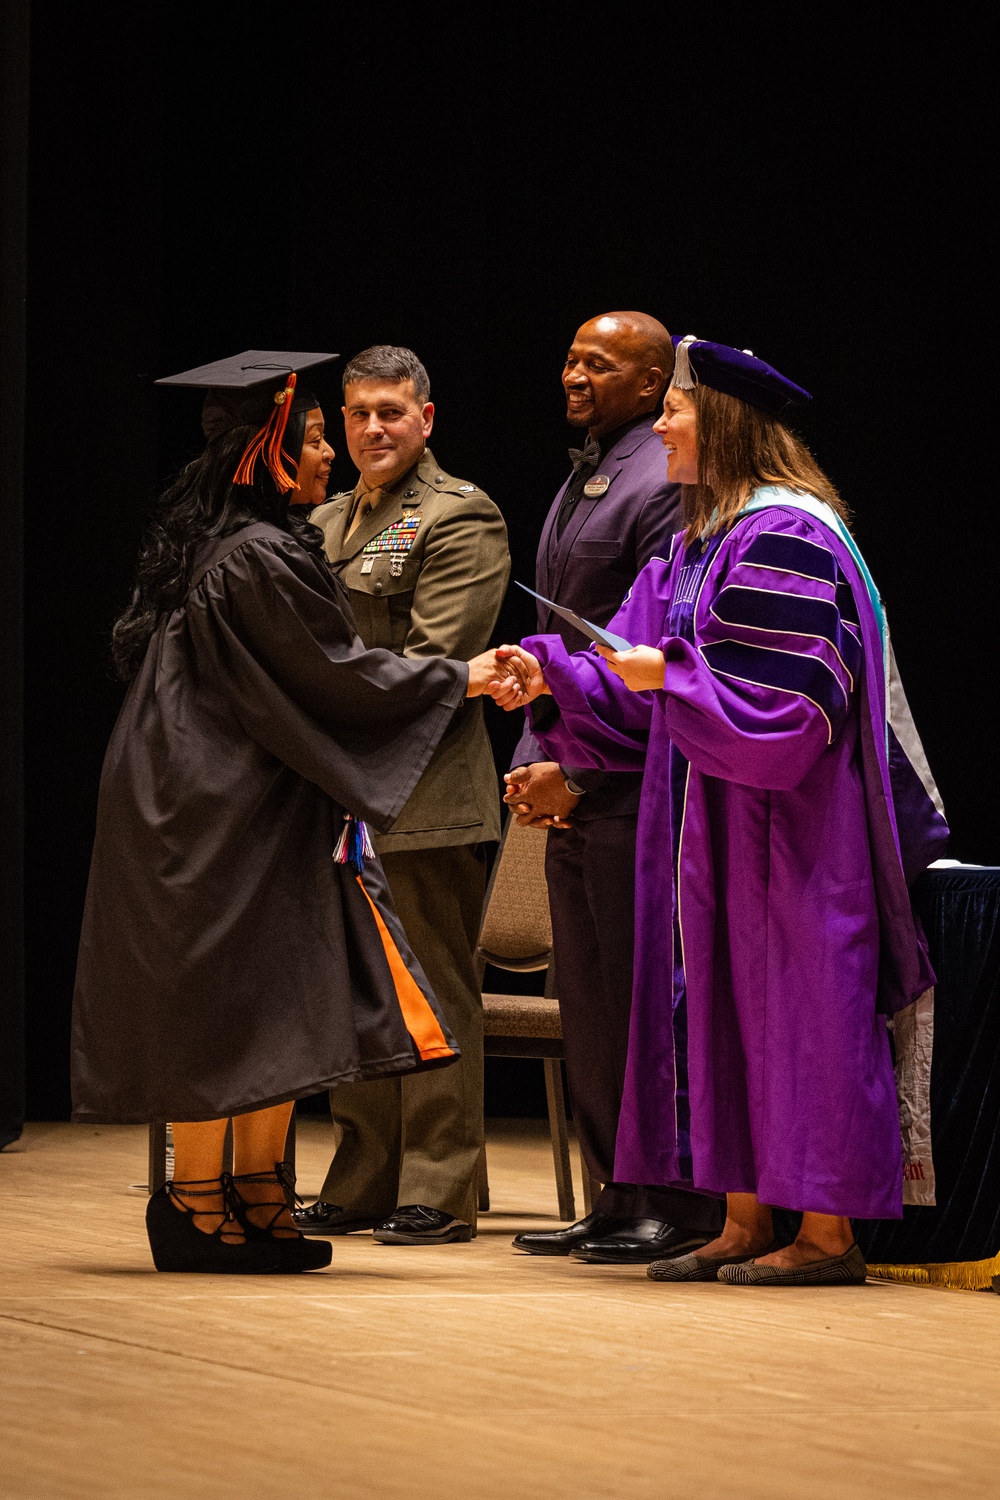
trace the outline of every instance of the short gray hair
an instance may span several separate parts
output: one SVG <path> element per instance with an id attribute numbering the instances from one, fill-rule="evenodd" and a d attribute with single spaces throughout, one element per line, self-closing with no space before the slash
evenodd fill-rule
<path id="1" fill-rule="evenodd" d="M 350 360 L 343 373 L 343 388 L 346 393 L 348 385 L 364 380 L 379 379 L 395 382 L 412 381 L 416 400 L 422 404 L 428 400 L 430 395 L 430 384 L 426 369 L 413 351 L 404 347 L 377 345 L 363 351 Z"/>

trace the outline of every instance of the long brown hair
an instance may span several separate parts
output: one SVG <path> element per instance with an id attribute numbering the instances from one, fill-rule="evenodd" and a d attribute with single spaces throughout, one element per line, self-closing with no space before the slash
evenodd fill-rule
<path id="1" fill-rule="evenodd" d="M 727 529 L 758 487 L 780 484 L 826 503 L 846 522 L 849 518 L 848 508 L 805 444 L 778 419 L 732 396 L 699 384 L 687 392 L 696 408 L 699 483 L 684 486 L 685 543 Z"/>

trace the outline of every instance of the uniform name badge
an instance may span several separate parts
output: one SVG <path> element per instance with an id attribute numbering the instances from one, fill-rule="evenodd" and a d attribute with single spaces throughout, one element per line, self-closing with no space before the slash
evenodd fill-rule
<path id="1" fill-rule="evenodd" d="M 602 474 L 595 474 L 584 484 L 584 495 L 589 498 L 598 498 L 606 492 L 611 482 L 610 477 Z"/>

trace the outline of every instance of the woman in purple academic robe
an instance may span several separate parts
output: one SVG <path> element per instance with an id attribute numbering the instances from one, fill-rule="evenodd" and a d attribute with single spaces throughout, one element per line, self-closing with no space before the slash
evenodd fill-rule
<path id="1" fill-rule="evenodd" d="M 544 690 L 555 697 L 560 718 L 539 736 L 552 760 L 610 770 L 644 768 L 637 862 L 637 953 L 629 1057 L 615 1168 L 618 1180 L 669 1183 L 727 1195 L 723 1234 L 694 1254 L 650 1266 L 653 1279 L 776 1284 L 853 1283 L 866 1275 L 849 1219 L 902 1215 L 901 1145 L 886 1017 L 921 995 L 934 981 L 906 884 L 940 852 L 948 830 L 886 721 L 888 643 L 881 603 L 850 534 L 838 493 L 780 416 L 808 394 L 747 352 L 685 339 L 657 429 L 668 452 L 668 477 L 685 485 L 688 525 L 665 558 L 649 562 L 608 629 L 633 644 L 630 650 L 593 649 L 570 655 L 558 636 L 529 637 L 518 651 L 533 677 L 527 696 L 510 687 L 493 692 L 508 707 Z M 770 1204 L 803 1212 L 794 1244 L 774 1247 Z"/>

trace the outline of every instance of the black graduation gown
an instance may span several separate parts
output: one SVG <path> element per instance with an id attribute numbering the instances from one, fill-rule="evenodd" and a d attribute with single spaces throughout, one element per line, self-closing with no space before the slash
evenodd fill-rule
<path id="1" fill-rule="evenodd" d="M 466 691 L 466 664 L 438 658 L 402 659 L 385 650 L 367 650 L 355 632 L 346 594 L 325 563 L 275 526 L 256 523 L 203 549 L 185 602 L 161 621 L 123 705 L 105 758 L 77 971 L 72 1048 L 74 1119 L 93 1123 L 219 1119 L 351 1081 L 443 1064 L 458 1055 L 425 977 L 408 947 L 377 860 L 367 863 L 362 877 L 331 859 L 346 809 L 384 831 L 401 810 Z"/>

